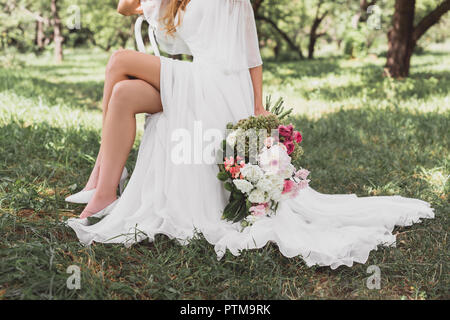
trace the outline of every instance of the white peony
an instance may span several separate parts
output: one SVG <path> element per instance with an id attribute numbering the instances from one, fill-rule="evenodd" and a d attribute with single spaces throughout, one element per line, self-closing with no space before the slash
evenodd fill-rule
<path id="1" fill-rule="evenodd" d="M 256 189 L 250 192 L 248 200 L 253 203 L 258 204 L 264 203 L 268 200 L 267 199 L 265 192 L 259 189 Z"/>
<path id="2" fill-rule="evenodd" d="M 282 192 L 283 191 L 275 190 L 271 190 L 269 193 L 269 195 L 270 199 L 276 202 L 277 202 L 281 201 L 283 197 Z"/>
<path id="3" fill-rule="evenodd" d="M 284 185 L 284 181 L 285 181 L 284 177 L 280 176 L 276 174 L 267 174 L 265 177 L 266 179 L 270 181 L 271 187 L 271 188 L 270 192 L 274 193 L 278 191 L 281 192 L 283 191 Z"/>
<path id="4" fill-rule="evenodd" d="M 256 186 L 259 189 L 265 192 L 268 192 L 273 188 L 272 183 L 270 180 L 265 177 L 263 177 L 263 178 L 259 180 Z"/>
<path id="5" fill-rule="evenodd" d="M 284 171 L 288 169 L 288 167 L 291 163 L 291 158 L 287 153 L 286 148 L 284 148 L 278 144 L 273 146 L 270 148 L 264 148 L 259 157 L 259 166 L 267 173 L 277 174 Z"/>
<path id="6" fill-rule="evenodd" d="M 240 171 L 243 177 L 253 183 L 257 183 L 263 176 L 264 174 L 260 167 L 256 165 L 248 164 L 247 163 Z"/>
<path id="7" fill-rule="evenodd" d="M 294 174 L 296 170 L 296 169 L 292 164 L 289 164 L 285 169 L 279 172 L 279 173 L 282 177 L 286 179 L 291 178 Z"/>
<path id="8" fill-rule="evenodd" d="M 248 193 L 254 188 L 253 184 L 248 181 L 244 179 L 234 179 L 233 182 L 234 184 L 238 189 L 239 190 L 244 193 Z"/>

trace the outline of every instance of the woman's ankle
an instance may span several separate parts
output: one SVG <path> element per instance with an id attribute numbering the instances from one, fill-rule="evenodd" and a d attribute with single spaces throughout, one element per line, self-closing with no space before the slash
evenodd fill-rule
<path id="1" fill-rule="evenodd" d="M 86 217 L 86 215 L 90 216 L 88 215 L 94 214 L 102 210 L 108 206 L 116 200 L 117 200 L 117 195 L 113 194 L 105 194 L 97 192 L 96 192 L 93 197 L 83 211 L 80 217 Z"/>
<path id="2" fill-rule="evenodd" d="M 101 190 L 97 189 L 91 201 L 90 202 L 109 203 L 110 203 L 116 200 L 117 199 L 117 195 L 116 192 L 104 192 Z"/>
<path id="3" fill-rule="evenodd" d="M 86 191 L 95 189 L 97 186 L 98 181 L 99 177 L 100 166 L 99 165 L 95 165 L 87 182 L 84 188 Z"/>

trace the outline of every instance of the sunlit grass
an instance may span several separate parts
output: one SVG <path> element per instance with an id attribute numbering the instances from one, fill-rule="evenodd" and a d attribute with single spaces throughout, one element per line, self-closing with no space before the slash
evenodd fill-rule
<path id="1" fill-rule="evenodd" d="M 265 67 L 268 71 L 265 75 L 266 92 L 286 97 L 286 102 L 298 112 L 316 118 L 322 113 L 332 112 L 342 108 L 352 108 L 371 107 L 384 108 L 394 105 L 398 108 L 409 110 L 426 111 L 447 112 L 450 108 L 450 72 L 449 55 L 444 53 L 450 51 L 450 43 L 433 46 L 433 54 L 413 56 L 412 62 L 411 77 L 401 81 L 395 81 L 383 76 L 385 58 L 372 55 L 363 58 L 353 59 L 320 59 L 307 63 L 292 62 L 288 63 L 268 62 Z"/>

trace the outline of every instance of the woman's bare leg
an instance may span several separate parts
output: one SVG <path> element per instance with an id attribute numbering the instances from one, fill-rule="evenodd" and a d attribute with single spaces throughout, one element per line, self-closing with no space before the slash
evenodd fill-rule
<path id="1" fill-rule="evenodd" d="M 103 139 L 101 148 L 102 152 L 102 159 L 100 167 L 100 173 L 96 191 L 93 197 L 82 213 L 80 217 L 85 218 L 103 209 L 116 199 L 116 191 L 122 170 L 124 166 L 135 139 L 136 129 L 136 122 L 135 115 L 139 113 L 156 113 L 162 111 L 162 106 L 159 91 L 145 81 L 139 80 L 126 80 L 118 83 L 114 86 L 103 131 Z"/>
<path id="2" fill-rule="evenodd" d="M 104 126 L 106 117 L 109 103 L 114 85 L 119 82 L 128 79 L 125 75 L 114 72 L 113 67 L 115 63 L 114 61 L 117 54 L 115 51 L 111 56 L 106 67 L 105 76 L 104 88 L 102 102 L 102 129 Z M 101 159 L 101 154 L 100 149 L 93 169 L 85 186 L 83 190 L 91 190 L 96 188 L 99 176 Z"/>
<path id="3" fill-rule="evenodd" d="M 102 103 L 103 116 L 102 123 L 102 129 L 104 126 L 109 104 L 114 86 L 119 82 L 124 80 L 128 80 L 131 75 L 128 75 L 120 66 L 124 57 L 127 56 L 137 54 L 141 59 L 141 55 L 137 52 L 126 50 L 118 50 L 112 54 L 107 65 L 105 75 L 105 79 Z M 99 177 L 102 154 L 101 149 L 100 149 L 93 169 L 87 182 L 83 190 L 91 190 L 97 187 Z M 159 79 L 154 79 L 150 77 L 154 81 L 153 85 L 157 85 L 159 91 Z M 102 141 L 103 139 L 103 129 L 102 131 Z M 154 60 L 159 58 L 153 57 Z"/>

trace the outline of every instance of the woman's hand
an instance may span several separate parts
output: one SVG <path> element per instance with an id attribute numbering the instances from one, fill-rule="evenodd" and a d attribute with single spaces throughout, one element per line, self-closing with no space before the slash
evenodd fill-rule
<path id="1" fill-rule="evenodd" d="M 121 14 L 127 16 L 129 16 L 137 14 L 143 14 L 143 9 L 142 11 L 140 0 L 120 0 L 118 4 L 117 11 Z"/>
<path id="2" fill-rule="evenodd" d="M 260 107 L 255 107 L 255 116 L 260 116 L 260 115 L 264 116 L 268 116 L 273 115 L 272 113 L 268 111 L 263 107 L 262 106 Z"/>

